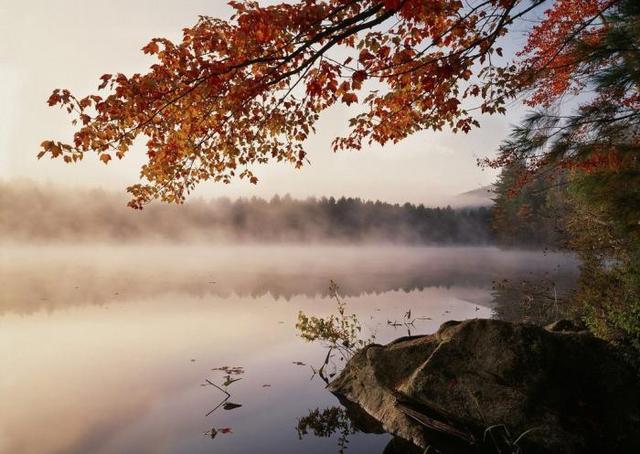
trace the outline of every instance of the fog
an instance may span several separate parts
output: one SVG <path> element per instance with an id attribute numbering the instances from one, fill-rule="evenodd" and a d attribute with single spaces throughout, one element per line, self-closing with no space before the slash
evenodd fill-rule
<path id="1" fill-rule="evenodd" d="M 285 197 L 274 200 L 193 200 L 184 206 L 151 205 L 140 213 L 125 207 L 127 196 L 101 191 L 73 190 L 22 183 L 0 184 L 0 352 L 6 372 L 0 384 L 4 412 L 0 413 L 0 451 L 32 453 L 155 452 L 335 452 L 335 437 L 297 437 L 296 422 L 314 408 L 325 408 L 338 404 L 311 370 L 327 356 L 323 344 L 302 342 L 295 327 L 299 311 L 325 318 L 335 312 L 336 302 L 328 293 L 330 279 L 338 283 L 342 299 L 362 323 L 364 337 L 373 334 L 382 344 L 403 335 L 434 332 L 444 321 L 456 319 L 529 316 L 516 293 L 501 291 L 495 281 L 552 281 L 554 297 L 573 285 L 578 267 L 575 258 L 564 254 L 494 248 L 487 229 L 490 210 L 428 209 L 420 206 L 367 203 L 355 199 L 298 201 Z M 242 366 L 247 372 L 231 391 L 240 408 L 209 415 L 220 397 L 202 382 L 221 378 L 214 371 L 222 365 Z M 386 435 L 355 434 L 348 447 L 355 452 L 383 452 Z M 232 427 L 234 433 L 214 439 L 204 434 L 213 427 Z M 57 421 L 44 427 L 32 434 L 42 419 Z M 416 320 L 402 323 L 409 312 Z"/>
<path id="2" fill-rule="evenodd" d="M 258 297 L 266 295 L 287 300 L 295 296 L 326 297 L 330 279 L 340 283 L 342 295 L 359 296 L 399 290 L 407 292 L 432 287 L 455 287 L 460 291 L 472 289 L 460 299 L 472 299 L 475 304 L 488 305 L 491 299 L 485 290 L 477 296 L 473 289 L 490 287 L 493 280 L 507 279 L 518 280 L 545 277 L 560 282 L 572 282 L 575 277 L 576 261 L 568 255 L 502 250 L 492 247 L 375 247 L 233 246 L 223 247 L 175 246 L 108 246 L 87 245 L 78 247 L 60 246 L 4 247 L 0 261 L 0 313 L 29 313 L 40 310 L 50 311 L 82 304 L 102 305 L 125 300 L 151 299 L 168 294 L 184 294 L 194 297 Z"/>
<path id="3" fill-rule="evenodd" d="M 291 243 L 302 242 L 343 243 L 468 244 L 491 244 L 490 208 L 433 208 L 408 204 L 401 205 L 350 198 L 329 198 L 298 200 L 287 197 L 275 197 L 268 201 L 261 199 L 189 199 L 186 204 L 180 206 L 154 202 L 140 212 L 127 207 L 127 195 L 97 190 L 63 188 L 55 185 L 42 185 L 24 181 L 0 182 L 0 241 L 31 242 L 157 242 L 248 242 Z"/>

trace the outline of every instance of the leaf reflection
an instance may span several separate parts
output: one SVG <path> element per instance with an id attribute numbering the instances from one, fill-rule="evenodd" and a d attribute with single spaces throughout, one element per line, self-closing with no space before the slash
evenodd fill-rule
<path id="1" fill-rule="evenodd" d="M 242 404 L 230 402 L 231 394 L 228 390 L 229 386 L 238 381 L 242 378 L 232 378 L 232 377 L 244 374 L 244 368 L 239 366 L 223 366 L 221 367 L 213 368 L 212 371 L 220 371 L 224 373 L 222 383 L 219 385 L 208 379 L 205 379 L 205 383 L 201 386 L 211 386 L 223 393 L 225 397 L 212 409 L 205 415 L 207 417 L 211 415 L 220 408 L 229 411 L 242 407 Z M 217 429 L 214 427 L 203 434 L 213 439 L 220 433 L 225 434 L 232 434 L 232 429 L 228 427 L 220 428 Z"/>
<path id="2" fill-rule="evenodd" d="M 339 454 L 343 454 L 347 451 L 350 437 L 356 433 L 379 434 L 387 433 L 381 424 L 370 416 L 360 407 L 350 402 L 341 400 L 342 406 L 333 406 L 321 410 L 317 408 L 309 411 L 307 415 L 298 419 L 296 428 L 300 441 L 309 433 L 317 437 L 329 438 L 337 435 L 337 448 Z M 398 437 L 393 437 L 384 449 L 383 454 L 423 454 L 424 450 L 417 447 L 410 442 Z M 432 449 L 427 452 L 440 452 Z"/>
<path id="3" fill-rule="evenodd" d="M 331 437 L 335 434 L 338 434 L 338 452 L 341 454 L 346 451 L 349 440 L 349 436 L 356 433 L 357 431 L 345 409 L 341 407 L 334 406 L 321 410 L 318 408 L 310 411 L 309 414 L 299 419 L 296 427 L 299 439 L 302 440 L 304 436 L 310 433 L 317 437 Z"/>

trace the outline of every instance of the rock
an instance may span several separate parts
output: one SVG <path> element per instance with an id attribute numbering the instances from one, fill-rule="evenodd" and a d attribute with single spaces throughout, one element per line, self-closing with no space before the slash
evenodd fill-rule
<path id="1" fill-rule="evenodd" d="M 340 402 L 346 411 L 353 428 L 360 432 L 370 434 L 382 434 L 386 433 L 381 423 L 363 410 L 361 407 L 354 403 L 339 397 Z M 382 454 L 423 454 L 424 450 L 417 447 L 414 444 L 399 437 L 394 437 L 389 441 Z"/>
<path id="2" fill-rule="evenodd" d="M 517 445 L 527 453 L 640 453 L 640 389 L 637 373 L 619 358 L 615 349 L 605 342 L 566 324 L 558 324 L 550 330 L 532 325 L 477 319 L 460 322 L 447 322 L 433 335 L 401 338 L 385 346 L 370 345 L 355 355 L 329 387 L 334 394 L 355 404 L 382 424 L 385 430 L 406 440 L 423 449 L 431 446 L 443 452 L 516 452 L 508 446 L 521 436 Z"/>

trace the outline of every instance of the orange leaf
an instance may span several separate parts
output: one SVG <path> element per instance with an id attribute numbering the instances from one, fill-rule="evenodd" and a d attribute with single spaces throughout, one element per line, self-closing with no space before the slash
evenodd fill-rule
<path id="1" fill-rule="evenodd" d="M 144 47 L 142 49 L 145 54 L 154 54 L 158 52 L 159 48 L 158 44 L 154 41 L 152 41 Z"/>

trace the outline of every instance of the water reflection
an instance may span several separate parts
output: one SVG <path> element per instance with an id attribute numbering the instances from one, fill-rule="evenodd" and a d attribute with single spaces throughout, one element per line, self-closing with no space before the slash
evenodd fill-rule
<path id="1" fill-rule="evenodd" d="M 296 423 L 317 408 L 319 413 L 338 404 L 309 366 L 320 364 L 327 353 L 321 346 L 303 343 L 294 330 L 298 311 L 325 316 L 336 308 L 328 298 L 328 280 L 337 279 L 351 311 L 357 314 L 368 334 L 373 331 L 381 344 L 407 333 L 431 333 L 445 320 L 493 316 L 492 281 L 502 277 L 527 277 L 548 271 L 553 279 L 574 274 L 574 263 L 567 257 L 501 251 L 491 248 L 325 248 L 222 248 L 165 248 L 152 249 L 98 246 L 93 248 L 50 248 L 6 247 L 0 253 L 0 354 L 3 364 L 0 379 L 0 452 L 106 454 L 127 452 L 204 453 L 337 453 L 340 433 L 315 438 L 311 419 L 307 418 L 307 435 L 299 439 Z M 355 433 L 348 433 L 348 453 L 383 453 L 386 446 L 402 446 L 388 435 L 357 425 Z M 208 383 L 205 379 L 227 391 L 231 398 Z M 243 374 L 232 372 L 240 364 Z M 559 270 L 548 262 L 563 264 Z"/>
<path id="2" fill-rule="evenodd" d="M 573 275 L 559 274 L 551 276 L 548 272 L 543 274 L 530 276 L 526 279 L 520 280 L 503 279 L 494 283 L 491 292 L 495 316 L 503 320 L 518 322 L 524 322 L 545 325 L 563 318 L 572 318 L 572 298 L 575 280 Z"/>
<path id="3" fill-rule="evenodd" d="M 219 385 L 207 378 L 201 386 L 205 387 L 210 386 L 217 390 L 223 394 L 222 398 L 218 404 L 206 413 L 207 417 L 211 415 L 220 409 L 227 411 L 235 410 L 242 407 L 242 404 L 231 402 L 232 395 L 228 388 L 234 383 L 243 379 L 240 377 L 244 372 L 244 368 L 240 366 L 220 366 L 222 367 L 213 368 L 212 371 L 218 371 L 223 373 L 223 379 Z M 228 427 L 221 427 L 219 428 L 213 427 L 204 433 L 208 438 L 215 439 L 218 434 L 228 434 L 232 433 L 232 428 Z"/>
<path id="4" fill-rule="evenodd" d="M 230 400 L 232 396 L 229 392 L 229 386 L 243 378 L 238 376 L 244 374 L 244 369 L 239 366 L 234 366 L 232 367 L 226 366 L 212 369 L 214 371 L 220 371 L 224 372 L 224 379 L 220 385 L 217 384 L 208 379 L 204 379 L 206 383 L 200 386 L 211 386 L 223 393 L 225 397 L 212 409 L 207 412 L 205 416 L 209 416 L 221 407 L 224 410 L 233 410 L 242 407 L 242 405 L 237 403 L 231 402 Z"/>
<path id="5" fill-rule="evenodd" d="M 310 432 L 317 437 L 332 437 L 337 435 L 337 449 L 340 454 L 344 454 L 348 444 L 349 436 L 356 433 L 355 427 L 345 408 L 336 406 L 332 406 L 321 411 L 319 408 L 312 410 L 305 416 L 299 419 L 297 425 L 296 429 L 300 440 Z"/>
<path id="6" fill-rule="evenodd" d="M 312 435 L 316 437 L 336 439 L 336 447 L 332 452 L 343 454 L 348 452 L 351 437 L 357 433 L 368 434 L 385 434 L 384 429 L 380 423 L 371 417 L 359 407 L 347 401 L 342 401 L 340 406 L 332 406 L 321 410 L 317 408 L 309 411 L 306 415 L 298 419 L 296 429 L 301 440 L 306 436 Z M 379 451 L 375 451 L 369 454 L 423 454 L 424 451 L 411 443 L 398 437 L 393 437 Z"/>
<path id="7" fill-rule="evenodd" d="M 574 281 L 576 274 L 576 261 L 567 255 L 504 250 L 488 247 L 465 248 L 341 247 L 195 247 L 133 247 L 99 246 L 69 247 L 55 246 L 31 248 L 5 245 L 0 253 L 0 312 L 29 313 L 40 310 L 51 311 L 67 307 L 91 304 L 102 305 L 135 299 L 149 299 L 168 294 L 178 294 L 201 298 L 213 296 L 223 298 L 268 296 L 288 301 L 298 296 L 327 298 L 330 294 L 326 283 L 332 279 L 339 280 L 343 294 L 348 297 L 379 294 L 391 291 L 409 292 L 434 287 L 465 289 L 486 288 L 492 281 L 507 279 L 516 282 L 544 274 L 552 279 Z M 488 306 L 492 298 L 485 294 L 476 304 Z"/>

